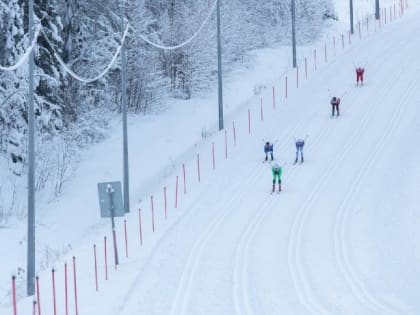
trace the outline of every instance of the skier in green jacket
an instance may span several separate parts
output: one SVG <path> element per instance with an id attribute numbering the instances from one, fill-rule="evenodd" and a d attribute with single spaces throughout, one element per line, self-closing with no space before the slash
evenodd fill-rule
<path id="1" fill-rule="evenodd" d="M 278 192 L 282 191 L 281 190 L 281 180 L 282 170 L 282 166 L 279 165 L 277 161 L 275 161 L 271 164 L 272 168 L 273 184 L 272 188 L 272 192 L 276 191 L 275 190 L 275 186 L 276 180 L 277 178 L 278 184 Z"/>

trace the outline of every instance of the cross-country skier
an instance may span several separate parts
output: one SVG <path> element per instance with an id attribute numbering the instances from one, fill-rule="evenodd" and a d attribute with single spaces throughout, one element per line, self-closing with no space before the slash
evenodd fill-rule
<path id="1" fill-rule="evenodd" d="M 341 101 L 339 97 L 335 97 L 335 96 L 331 99 L 330 103 L 332 106 L 332 116 L 336 115 L 335 114 L 335 110 L 337 113 L 337 118 L 339 115 L 339 106 Z"/>
<path id="2" fill-rule="evenodd" d="M 268 154 L 270 154 L 271 160 L 272 162 L 274 158 L 273 153 L 273 144 L 271 144 L 271 143 L 267 141 L 264 146 L 265 160 L 266 162 L 268 159 Z"/>
<path id="3" fill-rule="evenodd" d="M 358 67 L 355 69 L 356 73 L 356 77 L 357 85 L 359 85 L 359 80 L 362 86 L 363 85 L 363 81 L 364 77 L 363 77 L 365 69 L 362 67 Z"/>
<path id="4" fill-rule="evenodd" d="M 281 180 L 282 170 L 282 166 L 279 165 L 277 161 L 275 161 L 271 164 L 272 168 L 273 184 L 272 188 L 272 192 L 276 191 L 275 190 L 275 186 L 276 180 L 277 178 L 278 184 L 278 192 L 282 191 L 281 190 Z"/>
<path id="5" fill-rule="evenodd" d="M 296 152 L 295 164 L 296 162 L 297 164 L 298 160 L 299 152 L 300 152 L 301 159 L 301 163 L 305 162 L 304 161 L 303 153 L 303 149 L 307 136 L 305 139 L 299 138 L 295 138 Z"/>

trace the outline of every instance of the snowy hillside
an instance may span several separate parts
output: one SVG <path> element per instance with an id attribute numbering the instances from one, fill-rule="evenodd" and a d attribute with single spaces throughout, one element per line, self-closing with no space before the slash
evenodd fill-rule
<path id="1" fill-rule="evenodd" d="M 415 140 L 420 136 L 420 62 L 417 57 L 420 46 L 419 4 L 411 3 L 403 16 L 393 2 L 384 2 L 387 6 L 387 21 L 363 23 L 351 38 L 339 24 L 313 47 L 301 47 L 299 51 L 299 72 L 289 69 L 290 49 L 283 48 L 258 51 L 254 69 L 240 69 L 227 83 L 225 99 L 225 132 L 216 132 L 217 105 L 215 96 L 169 105 L 164 115 L 130 119 L 131 214 L 117 220 L 117 231 L 120 266 L 114 267 L 109 220 L 99 218 L 96 182 L 121 180 L 121 131 L 117 128 L 112 138 L 96 146 L 86 153 L 74 178 L 58 201 L 46 205 L 42 216 L 37 218 L 38 269 L 40 278 L 40 311 L 45 314 L 65 314 L 66 305 L 70 314 L 277 314 L 378 314 L 411 315 L 420 314 L 420 303 L 417 296 L 420 286 L 419 182 L 420 177 L 419 150 Z M 0 313 L 12 314 L 10 277 L 19 267 L 25 269 L 25 227 L 19 225 L 0 231 L 2 240 L 1 252 Z M 263 163 L 263 143 L 268 140 L 274 142 L 274 158 L 283 165 L 282 193 L 271 194 L 271 171 L 269 163 Z M 306 137 L 305 163 L 293 165 L 295 154 L 294 137 Z M 365 84 L 361 87 L 355 86 L 355 65 L 366 67 Z M 340 117 L 332 117 L 329 101 L 333 95 L 341 98 Z M 20 299 L 17 306 L 20 314 L 31 313 L 32 299 Z M 24 292 L 24 273 L 18 274 L 18 295 Z M 106 260 L 104 250 L 104 235 L 108 238 Z M 95 264 L 98 277 L 96 293 Z M 77 284 L 73 281 L 77 267 Z M 51 275 L 55 275 L 53 292 Z"/>

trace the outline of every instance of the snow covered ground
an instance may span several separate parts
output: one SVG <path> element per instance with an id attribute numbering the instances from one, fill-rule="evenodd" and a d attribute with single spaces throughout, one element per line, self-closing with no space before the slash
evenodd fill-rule
<path id="1" fill-rule="evenodd" d="M 379 26 L 362 24 L 362 41 L 356 31 L 349 46 L 347 33 L 342 49 L 341 32 L 349 25 L 342 19 L 325 37 L 327 41 L 327 64 L 324 60 L 324 42 L 299 50 L 300 69 L 298 89 L 294 70 L 290 70 L 290 48 L 268 49 L 257 52 L 253 69 L 241 69 L 228 80 L 225 90 L 225 132 L 217 133 L 217 93 L 187 102 L 174 101 L 163 114 L 139 118 L 131 117 L 129 125 L 131 198 L 131 213 L 117 222 L 118 245 L 121 263 L 115 271 L 113 264 L 109 220 L 99 218 L 96 183 L 121 179 L 121 133 L 119 129 L 106 141 L 86 152 L 73 181 L 67 185 L 61 198 L 53 203 L 39 205 L 37 221 L 38 266 L 40 280 L 40 306 L 43 314 L 53 314 L 51 268 L 55 267 L 57 308 L 59 314 L 65 314 L 64 263 L 68 266 L 68 307 L 71 314 L 75 313 L 72 256 L 77 258 L 78 314 L 387 314 L 420 314 L 420 303 L 416 297 L 420 286 L 419 178 L 418 149 L 414 142 L 420 135 L 420 64 L 417 55 L 420 45 L 419 30 L 420 4 L 409 2 L 410 8 L 402 18 L 398 17 Z M 26 269 L 25 224 L 1 230 L 0 313 L 11 313 L 10 276 L 20 268 Z M 275 157 L 284 165 L 282 193 L 270 195 L 271 173 L 269 165 L 262 162 L 263 139 L 275 142 Z M 305 164 L 291 165 L 295 155 L 293 136 L 307 136 Z M 355 88 L 354 63 L 366 67 L 366 85 Z M 331 118 L 329 100 L 333 94 L 342 98 L 340 118 Z M 354 1 L 358 17 L 371 8 L 372 1 Z M 99 291 L 95 291 L 93 244 L 97 247 Z M 22 299 L 18 305 L 19 313 L 28 314 L 32 306 L 31 299 Z M 108 237 L 108 280 L 105 281 L 104 236 Z M 348 1 L 337 1 L 339 17 L 345 16 Z M 24 273 L 18 276 L 18 294 L 24 294 Z M 124 218 L 127 224 L 128 254 L 126 258 L 124 238 Z M 177 209 L 175 205 L 176 176 L 179 180 Z M 141 208 L 142 246 L 139 233 L 139 208 Z M 265 86 L 260 95 L 253 95 L 256 86 Z M 165 219 L 164 186 L 167 193 L 167 219 Z M 288 98 L 284 94 L 285 80 L 284 73 L 288 78 Z M 154 233 L 152 229 L 151 196 L 153 195 Z M 317 48 L 317 68 L 315 72 L 313 48 Z M 304 57 L 308 61 L 308 76 L 305 80 Z M 184 189 L 182 163 L 186 171 L 186 193 Z M 212 158 L 212 142 L 215 149 L 215 170 Z M 389 9 L 394 2 L 382 2 Z M 198 155 L 200 168 L 200 183 L 198 179 Z M 275 89 L 275 103 L 273 107 L 273 85 Z M 332 38 L 336 41 L 335 53 Z"/>

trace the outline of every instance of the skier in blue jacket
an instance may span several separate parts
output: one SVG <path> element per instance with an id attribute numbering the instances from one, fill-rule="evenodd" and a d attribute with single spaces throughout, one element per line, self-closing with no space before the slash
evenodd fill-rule
<path id="1" fill-rule="evenodd" d="M 270 154 L 271 160 L 272 162 L 274 158 L 273 153 L 273 144 L 271 144 L 271 143 L 267 141 L 264 146 L 265 160 L 266 162 L 268 159 L 268 154 Z"/>
<path id="2" fill-rule="evenodd" d="M 296 139 L 295 137 L 296 154 L 295 163 L 299 162 L 298 161 L 299 153 L 300 152 L 301 159 L 301 163 L 303 163 L 304 159 L 303 154 L 303 149 L 305 142 L 306 138 L 304 139 L 298 138 Z"/>

